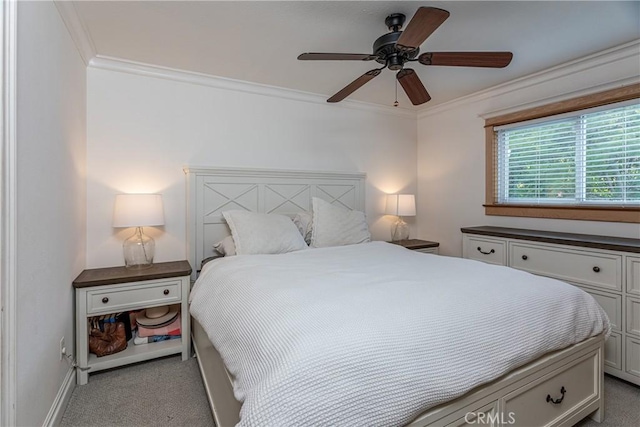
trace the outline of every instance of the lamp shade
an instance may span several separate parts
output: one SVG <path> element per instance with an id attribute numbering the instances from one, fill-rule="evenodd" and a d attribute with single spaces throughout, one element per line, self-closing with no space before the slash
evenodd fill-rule
<path id="1" fill-rule="evenodd" d="M 158 194 L 121 194 L 116 196 L 113 220 L 113 227 L 131 227 L 154 226 L 164 225 L 164 213 L 163 208 L 162 195 Z"/>
<path id="2" fill-rule="evenodd" d="M 416 214 L 415 196 L 412 194 L 396 194 L 392 195 L 387 195 L 386 214 L 400 216 L 415 216 Z"/>

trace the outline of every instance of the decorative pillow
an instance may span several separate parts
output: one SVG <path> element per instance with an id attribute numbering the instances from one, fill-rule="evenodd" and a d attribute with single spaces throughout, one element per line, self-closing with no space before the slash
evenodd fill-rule
<path id="1" fill-rule="evenodd" d="M 283 215 L 255 213 L 237 210 L 222 212 L 231 230 L 236 249 L 237 255 L 254 254 L 276 254 L 300 250 L 308 247 L 297 228 L 289 217 Z"/>
<path id="2" fill-rule="evenodd" d="M 236 249 L 234 241 L 232 236 L 228 236 L 224 238 L 224 239 L 213 246 L 214 250 L 224 256 L 232 256 L 236 255 Z"/>
<path id="3" fill-rule="evenodd" d="M 321 199 L 313 197 L 312 199 L 313 213 L 311 247 L 321 247 L 338 246 L 370 242 L 371 238 L 364 212 L 352 211 L 335 206 Z"/>
<path id="4" fill-rule="evenodd" d="M 312 226 L 312 214 L 309 212 L 301 212 L 296 214 L 293 220 L 294 223 L 297 227 L 304 239 L 309 246 L 311 242 Z"/>

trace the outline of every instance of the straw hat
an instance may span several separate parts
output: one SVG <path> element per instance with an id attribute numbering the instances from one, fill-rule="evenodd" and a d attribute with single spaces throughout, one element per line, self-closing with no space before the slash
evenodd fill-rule
<path id="1" fill-rule="evenodd" d="M 178 313 L 178 307 L 174 306 L 161 306 L 157 307 L 148 308 L 140 313 L 136 317 L 136 322 L 142 326 L 149 327 L 159 326 L 174 320 Z"/>

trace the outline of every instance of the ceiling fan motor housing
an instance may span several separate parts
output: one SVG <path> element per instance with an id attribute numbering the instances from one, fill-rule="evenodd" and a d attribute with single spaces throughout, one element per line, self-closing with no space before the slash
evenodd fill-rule
<path id="1" fill-rule="evenodd" d="M 394 13 L 387 16 L 385 20 L 385 23 L 389 30 L 393 32 L 398 32 L 403 25 L 406 19 L 405 15 L 401 13 Z"/>
<path id="2" fill-rule="evenodd" d="M 390 70 L 398 70 L 402 69 L 405 62 L 416 57 L 419 52 L 419 48 L 407 50 L 398 48 L 396 43 L 402 33 L 400 30 L 406 18 L 404 14 L 397 13 L 389 15 L 385 20 L 385 23 L 391 32 L 383 35 L 376 40 L 373 45 L 373 54 L 377 56 L 376 61 L 381 64 L 386 64 Z"/>

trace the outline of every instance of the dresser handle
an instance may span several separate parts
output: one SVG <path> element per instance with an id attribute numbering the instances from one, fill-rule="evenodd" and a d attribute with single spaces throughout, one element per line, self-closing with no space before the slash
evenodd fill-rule
<path id="1" fill-rule="evenodd" d="M 594 266 L 593 269 L 594 272 L 598 273 L 600 272 L 600 268 L 598 266 Z"/>
<path id="2" fill-rule="evenodd" d="M 561 387 L 560 393 L 561 391 L 561 396 L 559 399 L 555 399 L 555 400 L 548 394 L 546 398 L 546 402 L 552 403 L 555 404 L 561 404 L 565 396 L 566 389 L 563 387 Z"/>
<path id="3" fill-rule="evenodd" d="M 109 298 L 107 297 L 103 297 L 102 299 L 102 303 L 106 304 L 107 303 L 109 302 Z"/>
<path id="4" fill-rule="evenodd" d="M 163 295 L 169 295 L 170 292 L 169 289 L 165 289 L 163 293 L 165 294 Z"/>
<path id="5" fill-rule="evenodd" d="M 522 259 L 525 260 L 529 259 L 528 258 L 528 256 L 526 255 L 522 255 Z"/>
<path id="6" fill-rule="evenodd" d="M 488 252 L 486 252 L 482 251 L 481 247 L 477 247 L 477 250 L 481 253 L 487 255 L 495 253 L 495 251 L 496 250 L 492 249 Z"/>

